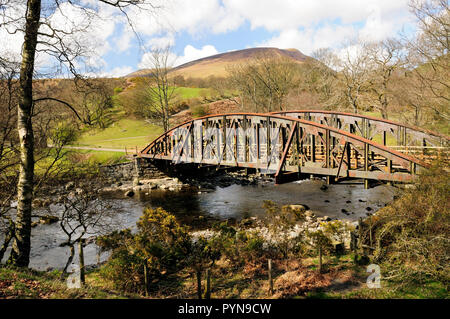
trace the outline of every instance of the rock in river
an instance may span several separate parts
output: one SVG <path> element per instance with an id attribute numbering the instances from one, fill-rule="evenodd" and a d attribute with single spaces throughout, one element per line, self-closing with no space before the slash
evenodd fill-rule
<path id="1" fill-rule="evenodd" d="M 133 192 L 135 191 L 129 190 L 125 192 L 125 196 L 132 197 L 133 197 L 135 193 Z"/>

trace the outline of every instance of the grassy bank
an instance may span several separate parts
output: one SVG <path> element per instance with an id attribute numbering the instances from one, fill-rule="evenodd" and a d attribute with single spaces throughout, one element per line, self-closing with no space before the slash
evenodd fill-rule
<path id="1" fill-rule="evenodd" d="M 87 285 L 80 289 L 67 289 L 66 282 L 59 279 L 60 271 L 47 272 L 43 272 L 26 269 L 4 267 L 0 267 L 0 298 L 13 299 L 13 298 L 40 299 L 62 299 L 99 298 L 103 299 L 108 298 L 124 298 L 137 297 L 129 294 L 124 295 L 112 290 L 100 287 L 96 285 Z"/>
<path id="2" fill-rule="evenodd" d="M 347 254 L 338 258 L 330 257 L 326 259 L 324 274 L 317 273 L 318 258 L 293 259 L 274 262 L 273 276 L 274 280 L 274 295 L 269 294 L 269 286 L 267 278 L 267 264 L 247 265 L 243 267 L 231 269 L 229 264 L 223 260 L 219 261 L 211 273 L 211 297 L 228 299 L 237 298 L 241 299 L 256 298 L 295 298 L 306 299 L 315 298 L 338 299 L 401 299 L 448 298 L 448 293 L 444 284 L 437 282 L 430 282 L 425 284 L 407 285 L 400 287 L 391 285 L 388 281 L 381 280 L 381 289 L 368 288 L 366 284 L 367 273 L 366 266 L 355 265 L 352 260 L 353 255 Z M 79 289 L 68 289 L 66 283 L 60 279 L 60 271 L 44 272 L 4 267 L 0 267 L 0 298 L 36 298 L 83 299 L 126 298 L 147 298 L 143 295 L 121 292 L 115 289 L 113 283 L 103 278 L 101 274 L 102 268 L 88 272 L 86 276 L 86 285 Z M 196 289 L 196 278 L 193 273 L 183 271 L 175 275 L 171 275 L 154 283 L 152 292 L 149 298 L 186 298 L 193 299 L 197 298 Z"/>

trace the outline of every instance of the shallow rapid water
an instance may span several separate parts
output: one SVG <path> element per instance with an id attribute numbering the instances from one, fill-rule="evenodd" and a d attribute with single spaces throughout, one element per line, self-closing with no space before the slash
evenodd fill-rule
<path id="1" fill-rule="evenodd" d="M 361 183 L 354 183 L 330 185 L 325 191 L 320 189 L 323 182 L 316 180 L 307 180 L 279 185 L 262 185 L 250 186 L 232 185 L 224 188 L 216 187 L 214 191 L 198 194 L 198 189 L 176 192 L 161 191 L 141 192 L 137 193 L 133 198 L 127 198 L 121 192 L 104 199 L 113 206 L 115 212 L 109 223 L 110 227 L 108 231 L 115 229 L 134 228 L 145 207 L 161 207 L 177 216 L 180 222 L 196 227 L 194 222 L 201 216 L 206 220 L 238 220 L 253 216 L 262 217 L 264 213 L 262 206 L 264 200 L 271 200 L 279 205 L 292 204 L 305 204 L 319 216 L 328 216 L 333 219 L 356 220 L 360 217 L 365 217 L 369 206 L 371 214 L 392 200 L 394 195 L 394 188 L 386 185 L 382 185 L 366 190 Z M 69 247 L 59 247 L 60 244 L 67 240 L 58 223 L 50 225 L 39 225 L 32 229 L 32 246 L 30 267 L 38 270 L 63 269 L 69 255 Z M 97 263 L 97 248 L 95 244 L 87 244 L 85 251 L 85 265 L 91 265 Z M 57 205 L 51 205 L 52 212 L 56 215 L 61 208 Z M 107 258 L 107 254 L 103 254 L 99 261 L 103 261 Z M 90 235 L 99 234 L 94 232 Z"/>

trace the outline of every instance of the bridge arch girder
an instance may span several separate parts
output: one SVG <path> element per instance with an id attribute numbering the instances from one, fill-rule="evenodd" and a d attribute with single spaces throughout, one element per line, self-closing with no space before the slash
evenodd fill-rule
<path id="1" fill-rule="evenodd" d="M 288 173 L 311 174 L 327 176 L 338 180 L 344 178 L 358 178 L 407 182 L 413 180 L 416 173 L 427 165 L 419 160 L 391 149 L 368 139 L 333 127 L 302 119 L 274 114 L 250 113 L 231 113 L 210 115 L 183 123 L 162 134 L 139 153 L 140 157 L 170 161 L 175 164 L 180 163 L 190 163 L 255 168 L 267 173 L 275 174 L 278 182 L 282 182 L 284 175 Z"/>
<path id="2" fill-rule="evenodd" d="M 440 152 L 448 153 L 450 142 L 450 137 L 439 133 L 413 126 L 398 123 L 390 120 L 377 118 L 365 115 L 341 112 L 321 110 L 290 110 L 288 111 L 272 112 L 268 114 L 287 116 L 312 121 L 340 129 L 376 142 L 405 154 L 408 154 L 428 162 L 436 158 Z"/>

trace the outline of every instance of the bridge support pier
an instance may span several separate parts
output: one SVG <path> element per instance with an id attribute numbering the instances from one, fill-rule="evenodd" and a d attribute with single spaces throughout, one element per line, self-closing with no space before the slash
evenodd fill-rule
<path id="1" fill-rule="evenodd" d="M 135 158 L 134 156 L 134 166 L 135 170 L 133 180 L 133 185 L 136 186 L 139 184 L 140 170 L 140 158 L 136 156 Z"/>

